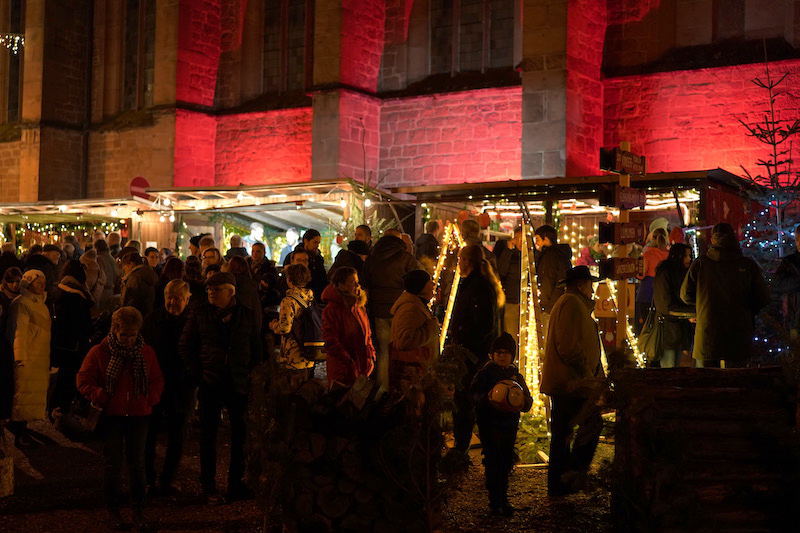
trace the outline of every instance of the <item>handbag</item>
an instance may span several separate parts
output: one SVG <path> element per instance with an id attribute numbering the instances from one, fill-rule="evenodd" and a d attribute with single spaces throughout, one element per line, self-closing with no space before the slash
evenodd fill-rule
<path id="1" fill-rule="evenodd" d="M 58 430 L 67 433 L 81 435 L 86 435 L 94 433 L 102 416 L 103 410 L 83 398 L 75 398 L 67 411 L 58 420 Z"/>
<path id="2" fill-rule="evenodd" d="M 639 351 L 646 354 L 647 362 L 651 364 L 659 361 L 663 352 L 663 330 L 664 318 L 656 312 L 655 306 L 651 305 L 638 338 L 637 344 Z"/>

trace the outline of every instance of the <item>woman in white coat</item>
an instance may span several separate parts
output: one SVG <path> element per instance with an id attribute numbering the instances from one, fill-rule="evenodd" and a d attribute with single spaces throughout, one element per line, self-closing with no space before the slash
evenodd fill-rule
<path id="1" fill-rule="evenodd" d="M 20 295 L 11 304 L 8 333 L 12 344 L 16 366 L 15 379 L 15 391 L 10 428 L 16 434 L 15 443 L 18 447 L 33 444 L 26 427 L 27 422 L 46 418 L 46 401 L 50 370 L 50 344 L 51 320 L 49 311 L 45 303 L 45 276 L 40 270 L 30 270 L 24 273 L 20 285 Z"/>

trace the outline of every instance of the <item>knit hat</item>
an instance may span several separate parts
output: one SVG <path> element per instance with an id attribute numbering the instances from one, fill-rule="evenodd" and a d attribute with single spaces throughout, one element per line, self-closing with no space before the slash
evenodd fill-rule
<path id="1" fill-rule="evenodd" d="M 369 255 L 369 247 L 367 243 L 363 241 L 359 240 L 350 240 L 347 245 L 347 249 L 352 252 L 358 255 Z"/>
<path id="2" fill-rule="evenodd" d="M 210 276 L 206 282 L 206 286 L 215 286 L 230 285 L 235 288 L 236 284 L 236 280 L 234 275 L 227 272 L 216 272 Z"/>
<path id="3" fill-rule="evenodd" d="M 501 335 L 494 340 L 491 346 L 490 353 L 496 352 L 500 350 L 504 350 L 510 352 L 514 358 L 516 356 L 517 346 L 515 341 L 512 335 L 507 332 L 503 332 Z"/>
<path id="4" fill-rule="evenodd" d="M 422 292 L 425 286 L 431 279 L 430 274 L 424 270 L 412 270 L 404 275 L 403 278 L 404 289 L 411 294 L 417 295 Z"/>

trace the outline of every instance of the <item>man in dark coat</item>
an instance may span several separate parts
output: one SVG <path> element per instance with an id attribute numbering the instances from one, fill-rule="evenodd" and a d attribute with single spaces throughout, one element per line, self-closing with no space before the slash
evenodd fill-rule
<path id="1" fill-rule="evenodd" d="M 796 252 L 783 258 L 773 278 L 773 290 L 783 295 L 786 299 L 788 313 L 786 317 L 787 326 L 793 339 L 797 338 L 800 331 L 800 224 L 795 229 Z"/>
<path id="2" fill-rule="evenodd" d="M 252 245 L 251 250 L 252 255 L 246 259 L 250 268 L 253 281 L 257 284 L 262 307 L 266 309 L 275 308 L 280 304 L 281 296 L 279 282 L 279 275 L 274 262 L 266 257 L 266 247 L 263 243 L 257 242 Z"/>
<path id="3" fill-rule="evenodd" d="M 425 226 L 425 232 L 415 241 L 416 253 L 416 258 L 422 262 L 425 258 L 432 263 L 436 262 L 438 258 L 440 245 L 439 240 L 439 236 L 442 228 L 439 222 L 435 220 L 429 220 Z"/>
<path id="4" fill-rule="evenodd" d="M 514 337 L 516 342 L 519 334 L 520 304 L 521 264 L 521 245 L 522 227 L 516 227 L 513 239 L 498 242 L 495 246 L 494 252 L 497 259 L 498 270 L 497 274 L 501 282 L 505 295 L 505 302 L 503 318 L 503 329 Z"/>
<path id="5" fill-rule="evenodd" d="M 389 356 L 389 344 L 391 340 L 391 308 L 404 289 L 403 277 L 409 272 L 421 268 L 417 260 L 408 252 L 399 230 L 389 229 L 375 244 L 364 266 L 364 278 L 361 285 L 367 289 L 369 314 L 374 326 L 374 339 L 376 343 L 377 359 L 377 377 L 380 384 L 388 388 Z"/>
<path id="6" fill-rule="evenodd" d="M 707 253 L 693 262 L 681 287 L 681 298 L 685 303 L 696 306 L 697 320 L 693 356 L 698 366 L 715 366 L 735 367 L 745 365 L 751 354 L 755 315 L 769 303 L 769 293 L 760 268 L 752 259 L 743 256 L 732 227 L 726 223 L 719 223 L 712 229 L 711 246 Z"/>
<path id="7" fill-rule="evenodd" d="M 210 503 L 220 502 L 216 487 L 216 456 L 217 434 L 221 409 L 226 408 L 229 416 L 231 433 L 231 455 L 228 475 L 227 500 L 245 498 L 249 493 L 243 481 L 245 464 L 244 449 L 246 431 L 245 420 L 249 372 L 259 361 L 258 356 L 261 352 L 259 334 L 251 311 L 236 301 L 234 275 L 219 272 L 212 275 L 206 283 L 208 301 L 197 306 L 193 311 L 184 329 L 179 346 L 181 357 L 187 366 L 193 382 L 199 385 L 198 395 L 201 427 L 201 483 L 203 492 Z"/>
<path id="8" fill-rule="evenodd" d="M 135 251 L 124 253 L 120 251 L 123 272 L 122 305 L 135 307 L 144 317 L 152 312 L 155 300 L 155 287 L 158 280 L 154 270 L 148 265 L 144 264 L 142 257 Z"/>
<path id="9" fill-rule="evenodd" d="M 33 270 L 39 270 L 45 275 L 46 287 L 45 285 L 46 303 L 51 306 L 57 295 L 58 274 L 57 267 L 61 258 L 61 249 L 56 245 L 50 244 L 46 244 L 42 249 L 41 253 L 34 253 L 32 251 L 25 264 L 24 271 Z"/>
<path id="10" fill-rule="evenodd" d="M 571 260 L 572 252 L 568 244 L 559 244 L 555 228 L 549 225 L 541 225 L 534 232 L 534 244 L 538 254 L 535 265 L 539 290 L 540 303 L 543 309 L 543 328 L 547 332 L 550 313 L 557 300 L 564 292 L 564 288 L 558 283 L 565 278 L 567 272 L 571 267 Z"/>
<path id="11" fill-rule="evenodd" d="M 363 241 L 354 239 L 349 241 L 347 245 L 347 249 L 340 250 L 335 259 L 333 264 L 328 272 L 329 279 L 337 268 L 345 266 L 353 268 L 357 271 L 360 280 L 363 278 L 363 273 L 364 263 L 368 256 L 370 251 L 368 244 Z"/>
<path id="12" fill-rule="evenodd" d="M 156 481 L 155 452 L 158 434 L 165 426 L 167 431 L 167 444 L 162 473 L 158 482 L 158 491 L 166 495 L 174 492 L 173 482 L 181 459 L 188 420 L 192 411 L 194 398 L 194 389 L 179 352 L 179 342 L 189 315 L 187 307 L 190 296 L 189 286 L 184 280 L 171 280 L 164 289 L 164 305 L 156 309 L 146 318 L 141 332 L 146 344 L 154 349 L 164 377 L 165 386 L 159 403 L 153 407 L 145 452 L 145 467 L 148 485 L 155 489 Z"/>

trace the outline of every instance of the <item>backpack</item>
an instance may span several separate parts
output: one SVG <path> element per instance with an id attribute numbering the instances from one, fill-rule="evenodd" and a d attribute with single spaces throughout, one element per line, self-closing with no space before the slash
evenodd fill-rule
<path id="1" fill-rule="evenodd" d="M 294 317 L 290 333 L 291 337 L 295 339 L 300 348 L 302 356 L 307 360 L 312 361 L 320 358 L 320 354 L 324 344 L 322 337 L 322 311 L 321 306 L 314 301 L 308 306 L 293 296 L 288 296 L 298 303 L 301 309 L 300 313 Z"/>

